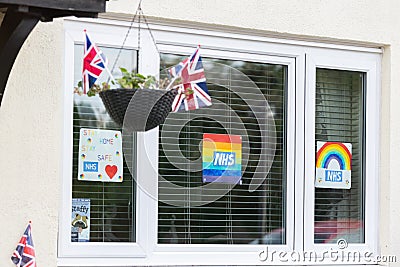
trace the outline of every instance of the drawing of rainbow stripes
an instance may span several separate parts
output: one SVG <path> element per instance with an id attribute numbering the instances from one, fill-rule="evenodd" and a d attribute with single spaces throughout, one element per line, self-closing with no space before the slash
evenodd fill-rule
<path id="1" fill-rule="evenodd" d="M 352 146 L 350 143 L 330 142 L 323 142 L 317 141 L 316 168 L 316 172 L 315 187 L 326 188 L 332 188 L 351 189 L 351 172 L 352 150 Z"/>
<path id="2" fill-rule="evenodd" d="M 238 135 L 218 134 L 203 133 L 203 182 L 213 182 L 234 184 L 241 183 L 242 171 L 241 172 L 242 150 L 242 137 Z"/>

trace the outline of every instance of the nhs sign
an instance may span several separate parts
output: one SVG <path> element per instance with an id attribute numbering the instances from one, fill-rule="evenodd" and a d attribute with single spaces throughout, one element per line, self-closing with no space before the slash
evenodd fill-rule
<path id="1" fill-rule="evenodd" d="M 205 183 L 213 182 L 231 184 L 241 184 L 242 172 L 242 168 L 241 164 L 242 158 L 242 137 L 238 135 L 203 133 L 202 167 L 202 181 Z"/>
<path id="2" fill-rule="evenodd" d="M 231 166 L 235 165 L 236 159 L 236 157 L 235 152 L 224 152 L 214 151 L 213 161 L 213 165 L 216 166 Z"/>
<path id="3" fill-rule="evenodd" d="M 86 172 L 98 172 L 98 162 L 94 162 L 84 161 L 83 164 L 83 170 Z"/>
<path id="4" fill-rule="evenodd" d="M 326 170 L 325 173 L 325 181 L 334 182 L 342 182 L 343 175 L 342 171 L 338 170 Z"/>

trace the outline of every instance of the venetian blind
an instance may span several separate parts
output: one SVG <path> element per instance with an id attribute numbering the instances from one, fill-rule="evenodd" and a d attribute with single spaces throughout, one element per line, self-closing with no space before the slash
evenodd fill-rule
<path id="1" fill-rule="evenodd" d="M 344 239 L 349 243 L 364 243 L 364 185 L 363 181 L 364 143 L 364 100 L 363 96 L 364 82 L 364 74 L 359 72 L 325 69 L 317 69 L 316 74 L 316 141 L 324 141 L 348 143 L 352 143 L 351 185 L 351 189 L 335 189 L 315 188 L 315 234 L 314 239 L 315 243 L 333 243 L 340 239 Z"/>
<path id="2" fill-rule="evenodd" d="M 254 244 L 263 243 L 285 244 L 284 230 L 286 226 L 285 217 L 286 150 L 285 146 L 286 128 L 286 107 L 287 67 L 282 65 L 229 60 L 203 59 L 207 64 L 206 73 L 208 90 L 214 102 L 213 106 L 189 112 L 171 113 L 164 124 L 160 126 L 159 153 L 159 174 L 163 179 L 159 180 L 159 199 L 184 199 L 183 205 L 178 206 L 160 201 L 158 205 L 158 242 L 162 244 L 168 243 L 181 244 Z M 205 185 L 202 181 L 202 145 L 204 133 L 219 134 L 237 134 L 243 137 L 242 158 L 248 158 L 247 162 L 242 162 L 242 183 L 235 185 L 229 193 L 223 194 L 229 185 L 217 184 L 210 189 L 199 190 L 195 194 L 189 189 Z M 265 174 L 266 180 L 253 192 L 249 192 L 249 182 L 258 170 L 257 166 L 264 166 L 268 163 L 263 161 L 261 145 L 263 132 L 251 108 L 246 102 L 246 98 L 254 97 L 250 88 L 247 92 L 245 87 L 240 88 L 245 93 L 240 96 L 230 89 L 235 86 L 241 87 L 241 81 L 224 72 L 226 68 L 218 68 L 217 63 L 235 68 L 255 82 L 259 89 L 258 102 L 261 106 L 268 102 L 272 111 L 276 133 L 276 150 L 271 169 Z M 161 58 L 162 66 L 172 66 L 183 59 L 180 55 L 162 54 Z M 221 191 L 221 197 L 214 201 L 200 206 L 194 206 L 189 203 L 199 202 Z M 188 188 L 182 195 L 176 196 L 168 189 L 172 184 Z M 175 143 L 178 151 L 168 150 Z"/>
<path id="3" fill-rule="evenodd" d="M 108 183 L 78 180 L 79 135 L 80 128 L 117 130 L 121 131 L 121 129 L 108 115 L 101 100 L 98 96 L 89 97 L 85 95 L 80 96 L 75 93 L 74 98 L 73 121 L 73 155 L 72 198 L 90 199 L 90 242 L 135 242 L 135 236 L 134 228 L 135 218 L 135 182 L 126 164 L 135 164 L 132 162 L 128 163 L 124 160 L 123 183 Z M 136 51 L 123 48 L 116 66 L 122 66 L 128 68 L 136 68 Z M 75 67 L 74 84 L 81 80 L 83 45 L 77 44 L 75 47 Z M 123 153 L 130 153 L 130 158 L 134 158 L 134 136 L 123 136 Z M 119 51 L 117 48 L 99 47 L 107 56 L 111 63 L 113 63 Z M 107 80 L 108 76 L 104 71 L 97 81 L 100 83 Z M 118 69 L 112 73 L 116 78 L 120 75 Z"/>

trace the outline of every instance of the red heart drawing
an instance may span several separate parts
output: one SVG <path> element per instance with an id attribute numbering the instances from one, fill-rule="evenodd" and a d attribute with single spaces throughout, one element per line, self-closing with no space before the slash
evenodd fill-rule
<path id="1" fill-rule="evenodd" d="M 118 170 L 118 167 L 115 165 L 106 165 L 105 167 L 105 171 L 110 178 L 111 180 L 114 177 Z"/>

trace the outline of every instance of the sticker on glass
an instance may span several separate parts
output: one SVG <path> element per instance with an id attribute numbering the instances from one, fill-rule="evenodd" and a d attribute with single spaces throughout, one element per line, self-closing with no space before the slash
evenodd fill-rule
<path id="1" fill-rule="evenodd" d="M 218 134 L 211 134 L 205 133 L 203 136 L 203 182 L 208 182 L 227 183 L 234 184 L 241 183 L 242 174 L 241 173 L 242 147 L 242 137 L 238 135 Z"/>

